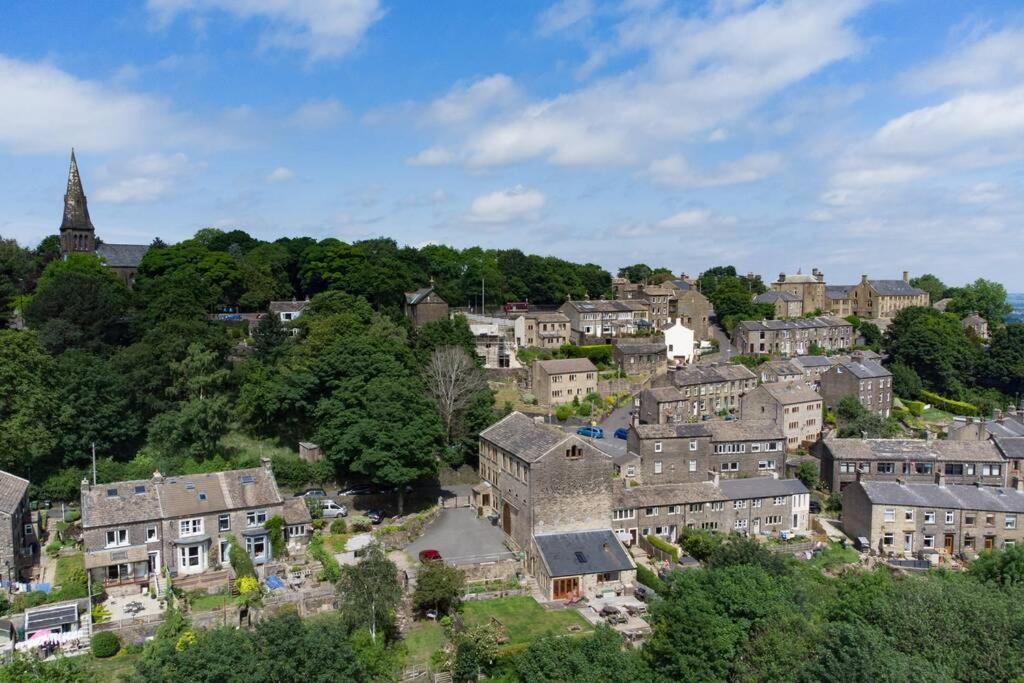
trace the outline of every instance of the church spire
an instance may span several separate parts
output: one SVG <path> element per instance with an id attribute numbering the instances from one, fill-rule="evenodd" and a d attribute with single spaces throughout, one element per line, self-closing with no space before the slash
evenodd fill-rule
<path id="1" fill-rule="evenodd" d="M 66 253 L 73 251 L 93 251 L 95 243 L 94 228 L 89 215 L 86 196 L 84 192 L 74 151 L 72 148 L 66 193 L 64 199 L 64 207 L 63 218 L 60 228 L 62 251 Z"/>

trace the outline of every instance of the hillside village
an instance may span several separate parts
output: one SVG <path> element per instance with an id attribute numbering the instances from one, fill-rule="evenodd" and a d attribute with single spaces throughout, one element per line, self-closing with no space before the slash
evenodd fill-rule
<path id="1" fill-rule="evenodd" d="M 876 575 L 898 596 L 904 581 L 927 576 L 1004 577 L 1024 560 L 1024 415 L 1015 404 L 1023 387 L 1024 327 L 1005 321 L 1005 290 L 987 280 L 948 289 L 932 274 L 831 285 L 823 272 L 781 274 L 772 282 L 722 266 L 692 276 L 636 264 L 617 273 L 513 252 L 463 254 L 445 247 L 399 248 L 391 241 L 261 240 L 210 228 L 179 244 L 119 245 L 103 243 L 89 213 L 83 181 L 72 153 L 60 233 L 31 251 L 9 244 L 9 257 L 34 284 L 9 299 L 0 353 L 1 421 L 7 434 L 0 483 L 5 598 L 0 644 L 7 660 L 86 661 L 99 676 L 111 675 L 104 657 L 123 648 L 137 678 L 162 669 L 185 639 L 227 626 L 242 644 L 273 628 L 309 629 L 300 622 L 340 615 L 369 635 L 378 655 L 355 658 L 367 679 L 443 680 L 467 668 L 500 681 L 567 637 L 607 650 L 615 668 L 650 667 L 679 647 L 673 604 L 693 609 L 695 582 L 744 567 L 795 581 L 857 582 Z M 570 275 L 570 280 L 514 289 L 503 262 Z M 490 296 L 464 305 L 480 274 L 493 280 Z M 472 274 L 455 280 L 438 263 L 463 258 Z"/>

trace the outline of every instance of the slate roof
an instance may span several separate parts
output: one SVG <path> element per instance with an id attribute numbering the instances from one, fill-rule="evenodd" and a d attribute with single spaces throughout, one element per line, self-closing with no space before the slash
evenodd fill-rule
<path id="1" fill-rule="evenodd" d="M 628 488 L 618 488 L 615 492 L 614 504 L 617 509 L 628 508 L 639 508 L 716 501 L 723 501 L 727 499 L 720 489 L 711 481 L 686 483 L 636 486 Z"/>
<path id="2" fill-rule="evenodd" d="M 517 410 L 482 432 L 481 437 L 510 452 L 528 462 L 534 462 L 551 450 L 560 443 L 570 437 L 563 431 L 555 427 L 538 423 Z"/>
<path id="3" fill-rule="evenodd" d="M 713 420 L 705 423 L 710 431 L 713 442 L 753 441 L 762 440 L 780 440 L 784 438 L 783 430 L 775 420 L 739 419 L 741 420 Z"/>
<path id="4" fill-rule="evenodd" d="M 764 390 L 777 401 L 781 404 L 786 405 L 821 400 L 821 396 L 813 389 L 802 384 L 789 382 L 785 383 L 771 383 L 763 384 L 758 388 Z"/>
<path id="5" fill-rule="evenodd" d="M 42 630 L 49 630 L 66 625 L 77 624 L 79 617 L 78 600 L 76 600 L 42 606 L 26 610 L 24 630 L 26 635 Z"/>
<path id="6" fill-rule="evenodd" d="M 903 295 L 907 296 L 920 295 L 925 293 L 923 290 L 913 287 L 907 282 L 901 279 L 891 280 L 873 280 L 868 280 L 868 284 L 880 295 L 887 296 Z"/>
<path id="7" fill-rule="evenodd" d="M 848 327 L 852 329 L 851 323 L 845 319 L 832 316 L 819 316 L 821 317 L 778 320 L 745 320 L 737 323 L 737 327 L 750 331 L 770 331 L 811 329 L 837 327 Z"/>
<path id="8" fill-rule="evenodd" d="M 754 297 L 754 303 L 768 303 L 773 304 L 780 299 L 787 302 L 797 302 L 802 301 L 801 297 L 790 292 L 772 291 L 767 291 Z"/>
<path id="9" fill-rule="evenodd" d="M 809 493 L 808 489 L 798 479 L 776 479 L 772 477 L 763 476 L 738 479 L 728 479 L 720 480 L 719 487 L 725 497 L 731 500 L 762 498 Z"/>
<path id="10" fill-rule="evenodd" d="M 269 301 L 268 310 L 272 313 L 279 314 L 283 312 L 302 312 L 310 303 L 308 299 L 300 301 L 293 300 L 291 301 Z"/>
<path id="11" fill-rule="evenodd" d="M 737 380 L 756 379 L 756 375 L 744 366 L 736 364 L 711 366 L 693 365 L 685 366 L 671 373 L 671 380 L 676 387 L 718 383 Z"/>
<path id="12" fill-rule="evenodd" d="M 569 301 L 566 303 L 581 312 L 616 312 L 639 311 L 646 311 L 648 307 L 645 302 L 638 300 L 588 300 L 584 301 Z"/>
<path id="13" fill-rule="evenodd" d="M 22 478 L 6 472 L 0 471 L 0 511 L 9 514 L 13 514 L 17 509 L 23 499 L 29 484 L 28 480 Z"/>
<path id="14" fill-rule="evenodd" d="M 1024 493 L 1011 488 L 969 485 L 949 484 L 945 485 L 922 483 L 901 484 L 897 482 L 879 481 L 862 481 L 851 485 L 860 485 L 870 501 L 876 505 L 900 505 L 912 507 L 926 507 L 999 512 L 1024 513 Z"/>
<path id="15" fill-rule="evenodd" d="M 566 533 L 538 534 L 533 537 L 550 577 L 576 576 L 636 569 L 635 565 L 610 528 L 598 530 Z"/>
<path id="16" fill-rule="evenodd" d="M 985 427 L 993 437 L 1007 437 L 1024 436 L 1024 423 L 1012 417 L 1008 416 L 1002 420 L 990 420 L 985 422 Z"/>
<path id="17" fill-rule="evenodd" d="M 829 367 L 835 364 L 835 361 L 827 356 L 817 355 L 804 355 L 793 357 L 790 361 L 805 369 L 824 367 Z"/>
<path id="18" fill-rule="evenodd" d="M 168 519 L 231 510 L 273 505 L 283 503 L 272 472 L 260 467 L 254 468 L 152 479 L 116 482 L 92 486 L 82 491 L 82 519 L 84 528 L 90 528 L 162 519 Z"/>
<path id="19" fill-rule="evenodd" d="M 972 441 L 909 439 L 864 439 L 848 438 L 842 439 L 830 436 L 823 441 L 823 445 L 831 452 L 833 459 L 852 461 L 856 460 L 970 462 L 1003 462 L 1003 458 L 995 444 L 990 441 Z"/>
<path id="20" fill-rule="evenodd" d="M 628 342 L 626 343 L 618 343 L 615 347 L 619 352 L 625 355 L 656 354 L 665 354 L 667 349 L 665 342 Z"/>
<path id="21" fill-rule="evenodd" d="M 814 275 L 798 273 L 796 274 L 789 274 L 785 275 L 783 282 L 790 283 L 815 283 L 820 281 Z"/>
<path id="22" fill-rule="evenodd" d="M 294 497 L 285 499 L 283 513 L 283 517 L 286 524 L 291 525 L 307 523 L 311 522 L 311 514 L 304 498 L 300 497 Z"/>
<path id="23" fill-rule="evenodd" d="M 666 403 L 670 402 L 683 401 L 684 397 L 680 391 L 674 387 L 654 387 L 656 388 L 647 389 L 641 392 L 641 402 L 652 401 L 656 403 Z"/>
<path id="24" fill-rule="evenodd" d="M 854 285 L 826 285 L 825 290 L 826 298 L 834 300 L 838 300 L 849 299 L 851 295 L 851 291 L 854 289 Z"/>
<path id="25" fill-rule="evenodd" d="M 669 281 L 672 285 L 676 289 L 685 291 L 691 288 L 690 284 L 684 280 L 680 279 L 674 279 Z"/>
<path id="26" fill-rule="evenodd" d="M 569 323 L 570 321 L 566 315 L 560 312 L 546 312 L 535 311 L 525 313 L 523 317 L 536 320 L 536 321 L 544 323 Z"/>
<path id="27" fill-rule="evenodd" d="M 536 361 L 536 363 L 547 375 L 570 373 L 575 373 L 596 372 L 596 368 L 589 358 L 571 358 L 569 359 L 560 359 Z"/>
<path id="28" fill-rule="evenodd" d="M 149 245 L 116 244 L 102 243 L 96 246 L 96 254 L 103 258 L 108 267 L 133 268 L 138 268 L 149 249 Z"/>
<path id="29" fill-rule="evenodd" d="M 774 361 L 769 361 L 762 364 L 759 369 L 771 370 L 777 376 L 802 376 L 804 372 L 803 368 L 788 360 L 778 360 Z"/>
<path id="30" fill-rule="evenodd" d="M 678 424 L 638 424 L 633 427 L 641 439 L 660 438 L 684 438 L 707 437 L 713 435 L 704 423 L 680 423 Z"/>
<path id="31" fill-rule="evenodd" d="M 866 379 L 890 377 L 892 373 L 886 369 L 877 361 L 864 359 L 863 361 L 850 361 L 841 363 L 841 367 L 845 369 L 859 379 Z"/>
<path id="32" fill-rule="evenodd" d="M 1009 459 L 1024 459 L 1024 436 L 1014 436 L 1012 437 L 993 437 L 994 442 L 1004 456 Z"/>
<path id="33" fill-rule="evenodd" d="M 418 304 L 430 294 L 435 289 L 432 285 L 427 287 L 421 288 L 414 291 L 405 293 L 406 303 L 412 305 Z"/>

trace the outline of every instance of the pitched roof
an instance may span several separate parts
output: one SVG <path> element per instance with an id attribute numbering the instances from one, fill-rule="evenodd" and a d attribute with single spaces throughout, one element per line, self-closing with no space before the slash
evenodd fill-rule
<path id="1" fill-rule="evenodd" d="M 66 192 L 64 199 L 65 203 L 60 231 L 70 230 L 87 231 L 95 231 L 90 218 L 87 205 L 87 200 L 80 177 L 74 150 L 72 150 L 71 154 Z"/>
<path id="2" fill-rule="evenodd" d="M 583 300 L 579 301 L 569 300 L 566 305 L 571 306 L 581 312 L 617 312 L 640 311 L 646 311 L 648 307 L 646 303 L 640 300 Z"/>
<path id="3" fill-rule="evenodd" d="M 990 441 L 973 441 L 911 439 L 874 439 L 838 438 L 831 435 L 822 442 L 832 455 L 833 459 L 846 460 L 938 461 L 963 462 L 1002 462 L 1003 458 L 995 444 Z"/>
<path id="4" fill-rule="evenodd" d="M 638 424 L 633 427 L 641 439 L 658 438 L 683 438 L 706 437 L 711 435 L 704 423 L 679 423 L 677 424 Z"/>
<path id="5" fill-rule="evenodd" d="M 692 286 L 684 280 L 680 279 L 674 279 L 667 282 L 671 283 L 671 286 L 678 290 L 689 290 Z"/>
<path id="6" fill-rule="evenodd" d="M 289 525 L 308 523 L 312 522 L 310 512 L 305 499 L 301 497 L 292 497 L 284 500 L 283 516 L 285 523 Z"/>
<path id="7" fill-rule="evenodd" d="M 596 368 L 590 359 L 586 358 L 570 358 L 568 359 L 560 359 L 536 361 L 536 365 L 547 374 L 579 373 L 590 372 L 596 372 Z"/>
<path id="8" fill-rule="evenodd" d="M 307 298 L 306 300 L 276 301 L 270 301 L 268 305 L 269 312 L 277 314 L 284 312 L 300 312 L 309 306 L 310 302 Z"/>
<path id="9" fill-rule="evenodd" d="M 1019 418 L 1012 416 L 1007 416 L 1003 419 L 989 420 L 985 422 L 985 427 L 992 436 L 997 437 L 1007 437 L 1024 436 L 1024 423 Z"/>
<path id="10" fill-rule="evenodd" d="M 826 298 L 834 300 L 838 300 L 849 299 L 851 291 L 854 289 L 854 285 L 826 285 L 825 290 Z"/>
<path id="11" fill-rule="evenodd" d="M 657 403 L 665 403 L 685 400 L 683 395 L 677 387 L 656 387 L 641 391 L 641 402 L 650 401 Z"/>
<path id="12" fill-rule="evenodd" d="M 510 414 L 497 423 L 480 433 L 481 437 L 510 452 L 528 462 L 534 462 L 565 440 L 571 437 L 556 427 L 537 423 L 522 413 L 517 411 Z"/>
<path id="13" fill-rule="evenodd" d="M 12 515 L 17 509 L 24 497 L 29 484 L 28 480 L 22 478 L 6 472 L 0 471 L 0 512 L 4 512 Z"/>
<path id="14" fill-rule="evenodd" d="M 768 369 L 778 376 L 792 376 L 803 375 L 803 368 L 788 360 L 776 360 L 763 363 L 758 367 L 763 372 Z"/>
<path id="15" fill-rule="evenodd" d="M 429 286 L 410 292 L 405 292 L 406 304 L 415 305 L 420 303 L 432 293 L 434 292 L 434 286 Z"/>
<path id="16" fill-rule="evenodd" d="M 760 294 L 754 297 L 754 303 L 769 303 L 773 304 L 778 300 L 782 300 L 788 302 L 798 302 L 802 301 L 802 297 L 789 292 L 775 291 L 771 290 Z"/>
<path id="17" fill-rule="evenodd" d="M 96 246 L 96 254 L 104 259 L 105 263 L 108 267 L 123 268 L 138 268 L 149 249 L 149 245 L 116 244 L 102 243 Z"/>
<path id="18" fill-rule="evenodd" d="M 741 420 L 713 420 L 705 423 L 711 433 L 713 442 L 746 441 L 759 440 L 778 440 L 784 438 L 783 430 L 775 420 L 739 419 Z"/>
<path id="19" fill-rule="evenodd" d="M 961 321 L 963 325 L 968 326 L 968 325 L 973 326 L 984 325 L 988 322 L 982 317 L 976 313 L 972 313 L 964 317 Z"/>
<path id="20" fill-rule="evenodd" d="M 852 361 L 842 362 L 836 372 L 840 372 L 843 368 L 859 379 L 866 379 L 890 377 L 892 373 L 886 369 L 877 361 L 865 359 L 861 361 Z"/>
<path id="21" fill-rule="evenodd" d="M 1024 493 L 1011 488 L 970 485 L 921 483 L 902 484 L 888 481 L 862 481 L 850 485 L 859 485 L 873 504 L 880 505 L 901 505 L 913 507 L 932 507 L 936 508 L 1024 513 Z"/>
<path id="22" fill-rule="evenodd" d="M 789 360 L 804 369 L 824 367 L 829 367 L 835 364 L 835 361 L 827 356 L 817 355 L 806 355 L 802 356 L 797 356 Z"/>
<path id="23" fill-rule="evenodd" d="M 906 295 L 908 296 L 926 294 L 923 290 L 913 287 L 907 282 L 901 279 L 893 280 L 868 280 L 868 284 L 880 295 L 886 296 L 901 295 Z"/>
<path id="24" fill-rule="evenodd" d="M 566 323 L 570 322 L 568 317 L 564 314 L 558 311 L 532 311 L 524 314 L 523 317 L 541 322 L 553 323 Z"/>
<path id="25" fill-rule="evenodd" d="M 820 281 L 813 275 L 798 273 L 796 274 L 789 274 L 785 275 L 783 282 L 788 283 L 795 283 L 799 284 L 808 283 L 815 283 Z"/>
<path id="26" fill-rule="evenodd" d="M 550 577 L 575 576 L 579 575 L 632 570 L 635 565 L 610 528 L 597 530 L 564 533 L 536 534 L 534 539 Z"/>
<path id="27" fill-rule="evenodd" d="M 838 327 L 848 327 L 852 329 L 852 324 L 845 319 L 832 316 L 821 316 L 812 318 L 802 318 L 779 320 L 746 320 L 737 322 L 737 327 L 750 331 L 796 330 Z"/>
<path id="28" fill-rule="evenodd" d="M 1003 455 L 1009 459 L 1024 459 L 1024 436 L 999 437 L 997 436 L 992 439 Z"/>
<path id="29" fill-rule="evenodd" d="M 98 484 L 81 490 L 83 527 L 87 528 L 213 513 L 213 512 L 280 504 L 282 499 L 271 471 L 262 467 L 227 471 Z"/>
<path id="30" fill-rule="evenodd" d="M 728 479 L 720 480 L 719 487 L 725 497 L 731 500 L 772 497 L 789 495 L 806 494 L 808 490 L 803 483 L 796 479 L 776 479 L 772 477 L 763 476 L 738 479 Z"/>
<path id="31" fill-rule="evenodd" d="M 772 383 L 763 384 L 757 389 L 762 389 L 766 392 L 781 404 L 786 405 L 821 400 L 821 396 L 813 389 L 802 384 L 787 382 Z"/>
<path id="32" fill-rule="evenodd" d="M 636 508 L 726 500 L 726 496 L 711 481 L 676 484 L 647 485 L 616 489 L 614 504 L 617 508 Z"/>
<path id="33" fill-rule="evenodd" d="M 664 354 L 666 351 L 666 344 L 662 341 L 656 341 L 652 342 L 621 342 L 615 345 L 615 350 L 625 355 L 638 354 Z"/>
<path id="34" fill-rule="evenodd" d="M 742 380 L 756 379 L 756 375 L 746 367 L 738 364 L 728 364 L 724 365 L 687 365 L 670 373 L 672 383 L 677 387 Z"/>

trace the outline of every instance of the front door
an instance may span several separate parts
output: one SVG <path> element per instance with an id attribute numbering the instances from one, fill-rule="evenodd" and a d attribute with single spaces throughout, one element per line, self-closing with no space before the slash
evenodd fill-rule
<path id="1" fill-rule="evenodd" d="M 634 528 L 629 529 L 630 541 L 630 546 L 635 545 L 638 541 L 637 528 Z"/>
<path id="2" fill-rule="evenodd" d="M 159 551 L 150 551 L 148 554 L 148 570 L 149 574 L 157 574 L 160 572 Z"/>
<path id="3" fill-rule="evenodd" d="M 947 554 L 952 554 L 954 550 L 954 534 L 944 534 L 944 549 Z"/>
<path id="4" fill-rule="evenodd" d="M 579 577 L 572 577 L 570 578 L 561 578 L 553 580 L 553 591 L 552 598 L 555 600 L 566 600 L 575 596 L 579 588 Z"/>
<path id="5" fill-rule="evenodd" d="M 511 508 L 509 504 L 506 502 L 503 507 L 502 520 L 502 528 L 505 534 L 511 536 L 512 532 Z"/>
<path id="6" fill-rule="evenodd" d="M 904 541 L 903 548 L 904 552 L 913 552 L 913 533 L 904 533 Z"/>
<path id="7" fill-rule="evenodd" d="M 752 524 L 752 532 L 755 536 L 760 533 L 760 517 L 754 517 Z"/>
<path id="8" fill-rule="evenodd" d="M 990 536 L 986 536 L 984 540 L 984 550 L 992 550 L 994 547 L 994 537 Z"/>

